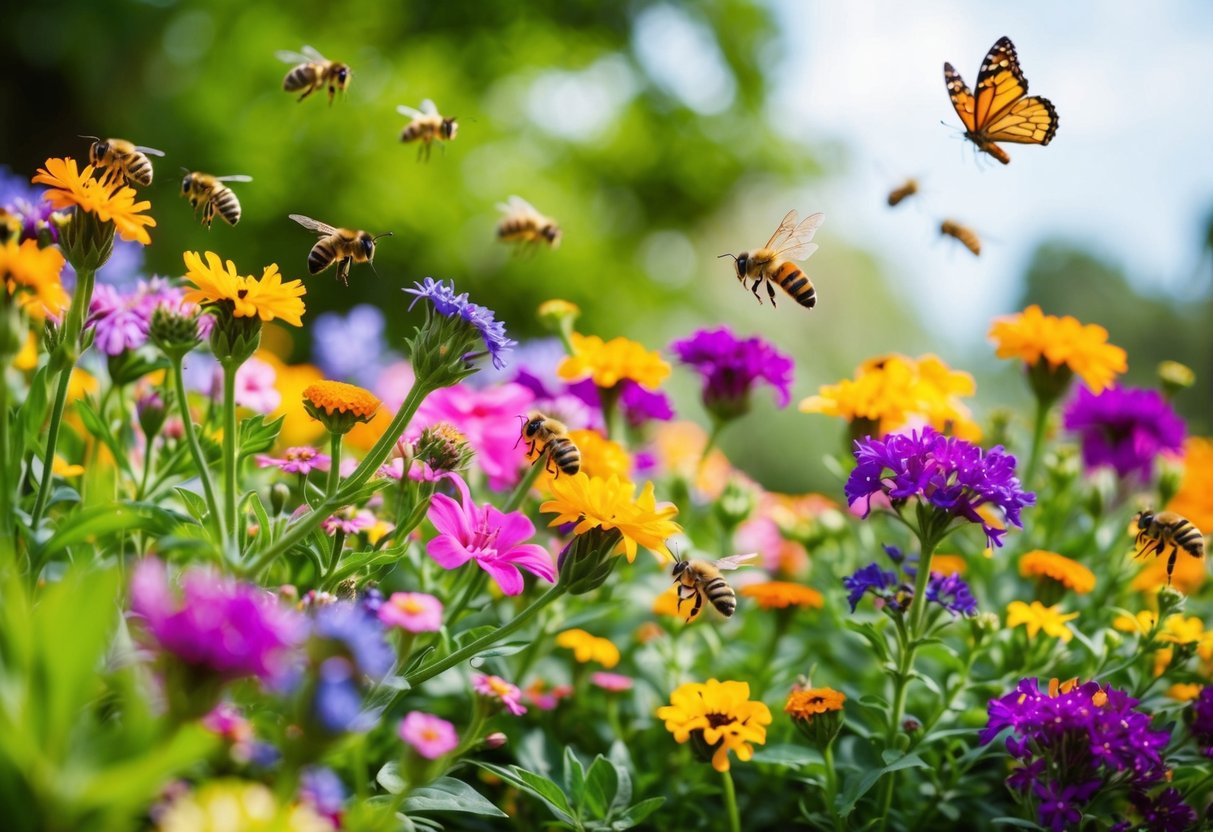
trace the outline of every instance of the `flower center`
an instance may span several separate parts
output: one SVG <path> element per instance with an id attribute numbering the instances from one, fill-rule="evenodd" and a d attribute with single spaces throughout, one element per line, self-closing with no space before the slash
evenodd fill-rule
<path id="1" fill-rule="evenodd" d="M 510 694 L 510 686 L 502 680 L 492 676 L 487 682 L 490 687 L 497 696 L 504 699 Z"/>
<path id="2" fill-rule="evenodd" d="M 423 612 L 422 606 L 415 600 L 410 598 L 404 601 L 400 606 L 401 610 L 406 613 L 415 615 Z"/>
<path id="3" fill-rule="evenodd" d="M 725 714 L 709 713 L 706 716 L 710 726 L 715 728 L 727 725 L 736 721 L 734 717 Z"/>

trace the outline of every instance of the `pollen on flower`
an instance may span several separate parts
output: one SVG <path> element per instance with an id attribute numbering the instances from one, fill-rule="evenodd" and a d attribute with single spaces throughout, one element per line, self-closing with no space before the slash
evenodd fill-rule
<path id="1" fill-rule="evenodd" d="M 753 757 L 753 744 L 765 744 L 767 726 L 773 721 L 770 709 L 762 701 L 750 701 L 750 688 L 747 682 L 711 680 L 705 683 L 686 683 L 671 693 L 671 704 L 658 708 L 656 714 L 678 743 L 692 741 L 718 772 L 726 772 L 731 767 L 728 754 L 731 750 L 739 760 L 746 761 Z"/>
<path id="2" fill-rule="evenodd" d="M 80 171 L 74 158 L 48 158 L 45 164 L 32 179 L 33 183 L 49 185 L 45 198 L 57 211 L 74 207 L 94 215 L 102 222 L 113 222 L 115 231 L 123 240 L 136 241 L 146 246 L 152 242 L 146 228 L 156 226 L 155 219 L 143 213 L 152 206 L 147 200 L 136 201 L 136 192 L 122 183 L 93 178 L 94 168 L 90 164 Z"/>

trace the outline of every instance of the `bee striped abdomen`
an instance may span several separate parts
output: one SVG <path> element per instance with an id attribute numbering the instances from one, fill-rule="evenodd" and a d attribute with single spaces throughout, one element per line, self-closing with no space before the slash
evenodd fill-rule
<path id="1" fill-rule="evenodd" d="M 497 231 L 498 237 L 503 240 L 530 239 L 533 237 L 533 228 L 531 223 L 521 220 L 505 219 L 499 225 Z"/>
<path id="2" fill-rule="evenodd" d="M 290 70 L 284 78 L 283 87 L 284 91 L 293 92 L 315 85 L 317 75 L 316 70 L 312 64 L 302 64 Z"/>
<path id="3" fill-rule="evenodd" d="M 314 245 L 309 254 L 308 259 L 309 274 L 318 274 L 332 264 L 336 256 L 334 248 L 330 242 L 326 239 L 321 239 Z"/>
<path id="4" fill-rule="evenodd" d="M 736 609 L 736 593 L 722 577 L 716 577 L 706 584 L 704 591 L 710 601 L 720 613 L 726 617 L 731 617 Z"/>
<path id="5" fill-rule="evenodd" d="M 1204 557 L 1204 541 L 1200 530 L 1188 520 L 1184 519 L 1173 525 L 1173 538 L 1177 546 L 1194 557 Z"/>
<path id="6" fill-rule="evenodd" d="M 791 262 L 784 262 L 776 273 L 776 282 L 798 303 L 807 308 L 814 308 L 816 301 L 816 293 L 812 283 L 802 269 Z"/>
<path id="7" fill-rule="evenodd" d="M 559 471 L 571 476 L 576 474 L 580 469 L 581 456 L 579 450 L 573 442 L 566 437 L 555 437 L 549 441 L 551 457 Z"/>
<path id="8" fill-rule="evenodd" d="M 127 164 L 125 173 L 128 179 L 142 187 L 148 187 L 153 182 L 153 170 L 151 161 L 141 153 L 132 155 Z"/>
<path id="9" fill-rule="evenodd" d="M 228 224 L 233 226 L 237 224 L 241 217 L 241 206 L 234 192 L 230 188 L 225 188 L 216 195 L 215 200 L 217 211 Z"/>

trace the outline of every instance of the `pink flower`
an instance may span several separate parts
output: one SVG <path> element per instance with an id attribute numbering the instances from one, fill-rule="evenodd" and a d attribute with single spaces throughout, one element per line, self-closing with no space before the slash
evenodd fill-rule
<path id="1" fill-rule="evenodd" d="M 526 414 L 534 399 L 532 391 L 522 385 L 510 383 L 498 387 L 478 389 L 462 384 L 437 390 L 423 401 L 409 427 L 408 437 L 415 439 L 424 427 L 444 421 L 450 423 L 463 435 L 475 453 L 474 460 L 486 474 L 490 488 L 505 489 L 518 481 L 520 469 L 525 466 L 525 444 L 517 442 L 520 432 L 518 416 Z"/>
<path id="2" fill-rule="evenodd" d="M 550 582 L 556 579 L 556 571 L 550 556 L 542 546 L 522 543 L 536 533 L 532 522 L 521 512 L 503 513 L 492 505 L 476 506 L 465 483 L 456 473 L 451 476 L 462 496 L 462 505 L 444 494 L 433 495 L 428 515 L 439 534 L 427 544 L 427 553 L 444 569 L 454 569 L 473 559 L 491 576 L 505 595 L 517 595 L 523 590 L 522 568 Z"/>
<path id="3" fill-rule="evenodd" d="M 329 456 L 318 452 L 315 448 L 305 446 L 288 448 L 283 458 L 274 458 L 266 454 L 258 454 L 255 458 L 259 468 L 278 467 L 283 473 L 295 473 L 307 476 L 313 470 L 328 471 L 330 460 Z"/>
<path id="4" fill-rule="evenodd" d="M 526 713 L 527 709 L 520 703 L 521 692 L 518 687 L 495 675 L 476 674 L 473 678 L 473 687 L 476 692 L 486 697 L 500 701 L 513 715 L 518 716 Z"/>
<path id="5" fill-rule="evenodd" d="M 240 366 L 236 374 L 234 396 L 237 405 L 262 414 L 267 414 L 277 409 L 281 401 L 281 395 L 275 387 L 276 372 L 273 366 L 255 357 L 250 359 Z M 217 365 L 212 385 L 212 397 L 217 398 L 222 395 L 223 385 L 222 368 Z"/>
<path id="6" fill-rule="evenodd" d="M 201 719 L 203 727 L 227 741 L 234 743 L 247 743 L 253 736 L 253 728 L 251 722 L 245 718 L 237 707 L 227 702 L 221 702 Z"/>
<path id="7" fill-rule="evenodd" d="M 409 361 L 403 360 L 388 365 L 380 372 L 371 391 L 380 399 L 384 408 L 391 413 L 398 410 L 414 383 L 415 375 Z"/>
<path id="8" fill-rule="evenodd" d="M 555 685 L 548 689 L 547 682 L 542 679 L 535 679 L 524 692 L 525 699 L 538 709 L 545 711 L 555 710 L 561 698 L 566 698 L 572 695 L 574 689 L 569 685 Z"/>
<path id="9" fill-rule="evenodd" d="M 324 520 L 321 525 L 325 532 L 331 536 L 340 531 L 348 535 L 357 533 L 375 526 L 376 519 L 371 512 L 357 509 L 351 506 L 341 510 Z"/>
<path id="10" fill-rule="evenodd" d="M 452 723 L 433 715 L 413 710 L 407 714 L 399 725 L 398 733 L 401 739 L 423 757 L 432 760 L 439 758 L 458 747 L 458 735 Z"/>
<path id="11" fill-rule="evenodd" d="M 598 687 L 611 692 L 621 692 L 629 690 L 633 687 L 633 681 L 631 677 L 625 675 L 608 672 L 593 672 L 590 677 L 591 682 Z"/>
<path id="12" fill-rule="evenodd" d="M 440 600 L 429 594 L 419 593 L 395 592 L 379 608 L 378 617 L 387 626 L 400 628 L 413 633 L 424 632 L 434 632 L 440 630 L 442 625 L 443 605 Z"/>

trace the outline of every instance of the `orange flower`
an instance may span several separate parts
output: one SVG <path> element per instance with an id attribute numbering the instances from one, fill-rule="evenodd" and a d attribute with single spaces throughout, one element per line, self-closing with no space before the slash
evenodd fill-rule
<path id="1" fill-rule="evenodd" d="M 998 319 L 993 323 L 989 336 L 997 345 L 996 353 L 999 358 L 1019 358 L 1029 366 L 1037 365 L 1043 358 L 1054 371 L 1064 365 L 1081 378 L 1093 392 L 1099 393 L 1127 369 L 1127 356 L 1123 349 L 1107 343 L 1108 333 L 1104 327 L 1092 324 L 1084 325 L 1071 316 L 1057 317 L 1043 314 L 1039 306 L 1031 305 L 1020 314 Z"/>
<path id="2" fill-rule="evenodd" d="M 1203 532 L 1213 531 L 1213 439 L 1201 437 L 1190 437 L 1185 441 L 1183 459 L 1184 473 L 1179 489 L 1167 506 L 1167 510 L 1175 512 L 1185 517 Z"/>
<path id="3" fill-rule="evenodd" d="M 784 710 L 795 719 L 810 719 L 814 716 L 834 711 L 841 711 L 846 698 L 845 694 L 827 687 L 819 689 L 815 688 L 800 690 L 794 690 L 789 696 Z"/>
<path id="4" fill-rule="evenodd" d="M 309 385 L 303 392 L 303 397 L 308 403 L 330 415 L 341 414 L 350 414 L 364 421 L 369 420 L 378 409 L 381 403 L 375 396 L 365 389 L 342 382 L 326 380 Z"/>
<path id="5" fill-rule="evenodd" d="M 740 595 L 754 599 L 762 609 L 797 607 L 821 609 L 825 603 L 821 594 L 813 588 L 790 582 L 769 581 L 745 586 L 738 591 Z"/>
<path id="6" fill-rule="evenodd" d="M 1080 594 L 1088 593 L 1093 590 L 1096 580 L 1094 573 L 1087 567 L 1071 559 L 1056 553 L 1040 550 L 1033 550 L 1021 556 L 1019 564 L 1020 574 L 1025 577 L 1035 576 L 1053 580 Z"/>
<path id="7" fill-rule="evenodd" d="M 151 207 L 147 200 L 136 202 L 136 192 L 120 182 L 93 179 L 94 168 L 90 165 L 78 172 L 76 160 L 68 158 L 48 158 L 45 165 L 32 179 L 33 183 L 49 185 L 50 189 L 43 195 L 56 211 L 74 207 L 95 215 L 101 222 L 113 222 L 115 230 L 123 239 L 149 245 L 151 240 L 146 228 L 157 226 L 153 218 L 141 213 Z"/>
<path id="8" fill-rule="evenodd" d="M 967 562 L 963 556 L 952 554 L 936 554 L 931 558 L 930 565 L 931 572 L 940 574 L 946 576 L 955 574 L 958 575 L 964 575 L 967 571 Z"/>
<path id="9" fill-rule="evenodd" d="M 64 257 L 56 247 L 40 248 L 35 240 L 25 240 L 19 244 L 15 238 L 11 238 L 0 247 L 0 283 L 35 319 L 41 319 L 46 314 L 59 315 L 68 305 L 71 300 L 59 281 L 64 262 Z"/>

